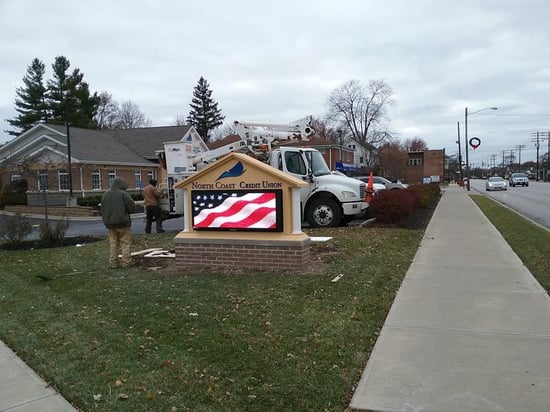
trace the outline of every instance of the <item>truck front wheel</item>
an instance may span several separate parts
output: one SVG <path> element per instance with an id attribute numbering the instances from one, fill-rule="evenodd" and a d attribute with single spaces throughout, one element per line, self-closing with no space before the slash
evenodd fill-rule
<path id="1" fill-rule="evenodd" d="M 340 225 L 342 217 L 342 213 L 339 204 L 332 199 L 328 198 L 326 199 L 314 199 L 308 208 L 307 220 L 312 227 L 336 227 Z"/>

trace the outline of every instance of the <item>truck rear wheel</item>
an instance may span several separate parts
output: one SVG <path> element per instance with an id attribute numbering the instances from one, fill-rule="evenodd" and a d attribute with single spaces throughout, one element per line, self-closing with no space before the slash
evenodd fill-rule
<path id="1" fill-rule="evenodd" d="M 332 199 L 328 198 L 326 199 L 314 199 L 308 208 L 307 220 L 312 227 L 336 227 L 340 225 L 342 217 L 342 213 L 339 204 Z"/>

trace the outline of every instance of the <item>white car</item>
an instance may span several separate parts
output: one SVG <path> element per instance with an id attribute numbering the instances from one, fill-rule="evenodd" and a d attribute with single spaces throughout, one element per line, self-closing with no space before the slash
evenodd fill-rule
<path id="1" fill-rule="evenodd" d="M 509 181 L 510 187 L 514 187 L 518 185 L 525 186 L 529 186 L 528 176 L 524 173 L 514 173 L 510 176 Z"/>
<path id="2" fill-rule="evenodd" d="M 404 189 L 408 187 L 409 187 L 409 185 L 404 183 L 402 183 L 399 181 L 393 182 L 386 178 L 378 176 L 374 176 L 374 182 L 377 183 L 383 184 L 386 188 L 391 190 L 396 189 Z"/>
<path id="3" fill-rule="evenodd" d="M 504 178 L 500 177 L 489 177 L 489 178 L 486 183 L 486 191 L 501 190 L 507 190 L 508 185 L 506 180 Z"/>
<path id="4" fill-rule="evenodd" d="M 387 189 L 386 188 L 386 186 L 384 184 L 378 183 L 373 179 L 373 188 L 375 193 L 381 190 Z M 369 178 L 369 176 L 362 176 L 358 177 L 353 177 L 363 182 L 368 186 Z"/>
<path id="5" fill-rule="evenodd" d="M 402 189 L 409 186 L 399 183 L 393 183 L 387 179 L 377 176 L 373 176 L 373 185 L 375 192 L 385 189 Z M 369 176 L 359 176 L 354 178 L 363 181 L 367 185 L 369 181 Z"/>

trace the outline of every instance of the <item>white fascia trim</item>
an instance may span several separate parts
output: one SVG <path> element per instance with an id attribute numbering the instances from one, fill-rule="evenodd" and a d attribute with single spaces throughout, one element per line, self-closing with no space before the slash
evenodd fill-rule
<path id="1" fill-rule="evenodd" d="M 16 151 L 11 153 L 5 157 L 2 161 L 15 157 L 20 153 L 24 151 L 33 145 L 35 145 L 43 140 L 48 140 L 52 142 L 61 146 L 65 146 L 67 145 L 47 135 L 40 135 L 34 140 L 21 147 L 21 148 Z M 52 147 L 46 144 L 41 147 L 41 149 L 46 148 L 44 147 L 49 147 L 51 148 Z"/>

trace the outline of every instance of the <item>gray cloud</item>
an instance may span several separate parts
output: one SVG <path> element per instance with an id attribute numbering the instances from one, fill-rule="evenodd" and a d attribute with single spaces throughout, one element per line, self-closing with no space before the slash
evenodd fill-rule
<path id="1" fill-rule="evenodd" d="M 0 70 L 0 120 L 14 117 L 15 88 L 21 87 L 26 68 L 35 56 L 50 67 L 56 55 L 64 55 L 85 74 L 85 79 L 94 91 L 109 91 L 117 101 L 133 100 L 156 126 L 172 124 L 177 115 L 187 115 L 193 88 L 201 75 L 207 79 L 227 121 L 239 120 L 290 121 L 308 114 L 320 116 L 326 112 L 326 101 L 330 91 L 349 79 L 357 79 L 366 84 L 369 80 L 383 79 L 394 89 L 396 104 L 390 109 L 391 121 L 389 128 L 403 138 L 421 136 L 433 148 L 446 148 L 448 154 L 456 153 L 456 121 L 464 122 L 464 106 L 475 110 L 490 106 L 499 106 L 498 112 L 483 112 L 470 116 L 470 131 L 482 139 L 482 146 L 470 156 L 474 162 L 485 161 L 492 155 L 520 144 L 530 145 L 521 158 L 535 157 L 531 133 L 537 130 L 550 131 L 550 109 L 545 108 L 550 87 L 550 33 L 546 28 L 550 15 L 550 5 L 543 0 L 429 1 L 390 0 L 383 2 L 354 0 L 332 1 L 241 1 L 223 2 L 209 0 L 194 2 L 137 0 L 113 2 L 102 0 L 91 3 L 78 0 L 49 2 L 34 0 L 3 0 L 0 4 L 0 49 L 4 58 Z M 0 143 L 10 138 L 0 134 Z M 4 121 L 0 130 L 9 129 Z"/>

